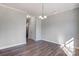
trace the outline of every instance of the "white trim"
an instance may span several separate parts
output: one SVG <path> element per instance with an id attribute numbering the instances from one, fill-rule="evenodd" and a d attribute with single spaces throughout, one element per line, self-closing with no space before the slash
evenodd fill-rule
<path id="1" fill-rule="evenodd" d="M 28 13 L 24 11 L 16 8 L 10 7 L 6 5 L 2 4 L 0 4 L 0 6 L 10 9 L 15 10 L 26 14 Z"/>
<path id="2" fill-rule="evenodd" d="M 4 49 L 16 46 L 26 44 L 26 42 L 22 43 L 12 45 L 1 47 L 0 46 L 0 50 L 3 49 Z"/>
<path id="3" fill-rule="evenodd" d="M 53 43 L 60 45 L 61 45 L 61 44 L 51 41 L 43 39 L 43 41 L 45 41 Z M 38 40 L 37 39 L 37 41 L 38 41 Z"/>
<path id="4" fill-rule="evenodd" d="M 77 8 L 79 8 L 78 6 L 67 10 L 62 10 L 64 11 L 54 13 L 46 16 L 48 16 L 48 17 L 59 14 L 69 11 L 73 10 Z M 52 12 L 51 11 L 51 13 L 52 13 Z"/>

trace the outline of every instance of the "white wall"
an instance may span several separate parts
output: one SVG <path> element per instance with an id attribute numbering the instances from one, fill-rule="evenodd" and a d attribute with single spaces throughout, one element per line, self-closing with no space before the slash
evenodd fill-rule
<path id="1" fill-rule="evenodd" d="M 32 17 L 30 20 L 29 33 L 29 38 L 30 38 L 36 41 L 41 40 L 41 20 L 35 17 Z"/>
<path id="2" fill-rule="evenodd" d="M 56 43 L 61 44 L 67 41 L 73 37 L 74 39 L 76 34 L 77 28 L 77 24 L 76 26 L 77 21 L 76 14 L 76 10 L 74 9 L 72 10 L 71 10 L 57 14 L 50 16 L 46 19 L 42 21 L 42 26 L 41 24 L 42 28 L 42 39 L 48 41 Z"/>
<path id="3" fill-rule="evenodd" d="M 29 27 L 29 38 L 35 40 L 36 40 L 36 21 L 35 17 L 31 17 Z"/>
<path id="4" fill-rule="evenodd" d="M 41 31 L 41 19 L 38 19 L 37 17 L 36 22 L 36 40 L 39 41 L 37 40 L 42 40 L 42 39 L 41 36 L 42 38 Z"/>
<path id="5" fill-rule="evenodd" d="M 16 10 L 5 7 L 0 6 L 0 49 L 9 47 L 17 45 L 24 44 L 26 43 L 26 20 L 25 16 L 26 16 L 24 13 L 17 11 Z"/>
<path id="6" fill-rule="evenodd" d="M 78 48 L 79 50 L 79 8 L 77 8 L 76 11 L 76 17 L 75 21 L 77 18 L 77 32 L 75 42 L 75 48 Z"/>

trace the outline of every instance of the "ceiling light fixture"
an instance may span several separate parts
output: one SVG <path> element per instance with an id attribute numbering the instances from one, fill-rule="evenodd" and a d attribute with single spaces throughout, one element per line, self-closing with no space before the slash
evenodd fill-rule
<path id="1" fill-rule="evenodd" d="M 44 3 L 42 3 L 42 13 L 40 17 L 39 15 L 39 19 L 46 19 L 47 17 L 48 16 L 44 15 Z"/>
<path id="2" fill-rule="evenodd" d="M 32 16 L 28 15 L 25 17 L 29 18 Z"/>

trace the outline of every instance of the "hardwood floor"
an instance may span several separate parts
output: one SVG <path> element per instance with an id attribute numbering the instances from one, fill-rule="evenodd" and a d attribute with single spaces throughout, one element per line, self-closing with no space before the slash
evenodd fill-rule
<path id="1" fill-rule="evenodd" d="M 40 41 L 30 43 L 32 44 L 22 45 L 14 47 L 1 50 L 0 51 L 0 56 L 66 56 L 66 55 L 63 50 L 62 50 L 58 44 L 52 43 L 45 41 L 40 40 Z"/>

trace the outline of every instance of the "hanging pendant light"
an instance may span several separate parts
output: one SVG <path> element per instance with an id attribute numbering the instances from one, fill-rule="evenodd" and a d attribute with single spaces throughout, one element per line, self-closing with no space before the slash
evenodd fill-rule
<path id="1" fill-rule="evenodd" d="M 46 19 L 47 17 L 48 16 L 44 15 L 44 3 L 42 3 L 42 12 L 41 16 L 38 17 L 41 19 Z"/>
<path id="2" fill-rule="evenodd" d="M 26 16 L 27 18 L 31 18 L 31 16 L 29 15 Z"/>

